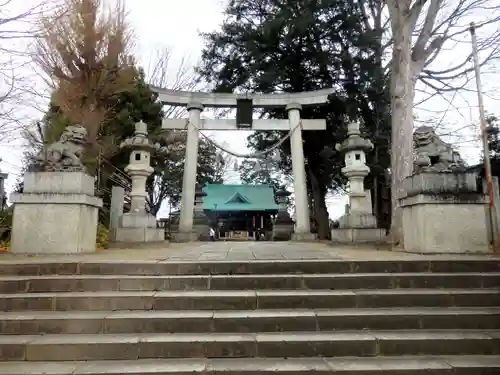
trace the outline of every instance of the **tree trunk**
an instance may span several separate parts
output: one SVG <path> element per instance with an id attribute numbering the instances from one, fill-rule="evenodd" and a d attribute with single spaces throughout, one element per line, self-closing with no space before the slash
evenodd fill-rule
<path id="1" fill-rule="evenodd" d="M 330 239 L 330 231 L 329 216 L 325 202 L 325 194 L 320 192 L 321 199 L 318 200 L 315 205 L 316 207 L 317 213 L 316 217 L 317 223 L 318 238 L 321 240 L 326 240 Z"/>
<path id="2" fill-rule="evenodd" d="M 402 194 L 402 183 L 404 179 L 412 174 L 413 160 L 413 102 L 415 91 L 415 84 L 411 56 L 412 52 L 411 47 L 411 33 L 409 29 L 403 29 L 396 38 L 393 52 L 391 84 L 391 128 L 392 126 L 391 145 L 391 193 L 392 215 L 390 235 L 393 246 L 404 247 L 402 221 L 402 211 L 399 204 L 399 199 Z"/>
<path id="3" fill-rule="evenodd" d="M 311 189 L 313 204 L 313 211 L 315 214 L 313 217 L 315 218 L 317 225 L 317 232 L 319 240 L 325 240 L 329 239 L 330 234 L 329 225 L 329 216 L 326 205 L 325 200 L 326 196 L 326 192 L 324 188 L 319 184 L 318 180 L 312 171 L 308 170 L 311 183 Z"/>

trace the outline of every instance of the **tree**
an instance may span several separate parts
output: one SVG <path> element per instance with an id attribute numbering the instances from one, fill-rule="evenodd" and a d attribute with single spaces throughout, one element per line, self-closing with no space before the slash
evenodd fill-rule
<path id="1" fill-rule="evenodd" d="M 19 107 L 23 102 L 28 100 L 23 89 L 23 85 L 26 80 L 26 77 L 23 71 L 25 67 L 26 59 L 26 52 L 22 45 L 37 35 L 35 20 L 43 9 L 51 5 L 52 1 L 38 1 L 35 5 L 29 6 L 25 4 L 20 6 L 17 1 L 14 7 L 14 0 L 5 0 L 0 3 L 0 142 L 4 143 L 12 138 L 22 128 L 19 124 L 17 113 L 19 113 Z"/>
<path id="2" fill-rule="evenodd" d="M 159 167 L 161 171 L 161 182 L 156 185 L 160 187 L 164 196 L 168 200 L 171 207 L 176 208 L 179 206 L 181 199 L 184 168 L 184 164 L 186 148 L 185 142 L 178 142 L 168 157 L 163 159 L 164 164 Z M 223 183 L 220 172 L 222 169 L 220 165 L 221 163 L 215 146 L 210 142 L 201 137 L 199 144 L 198 155 L 197 180 L 197 184 L 202 186 L 208 183 Z"/>
<path id="3" fill-rule="evenodd" d="M 156 215 L 163 201 L 169 196 L 173 202 L 179 197 L 182 183 L 184 132 L 165 132 L 161 128 L 165 113 L 162 105 L 147 83 L 143 70 L 137 67 L 129 51 L 131 43 L 130 32 L 127 26 L 123 4 L 119 1 L 115 10 L 103 13 L 99 0 L 66 0 L 50 17 L 41 19 L 43 34 L 37 45 L 35 60 L 46 74 L 49 86 L 53 91 L 51 107 L 45 117 L 43 133 L 54 132 L 56 139 L 68 123 L 80 123 L 87 128 L 91 145 L 84 161 L 90 172 L 95 172 L 97 176 L 97 188 L 104 201 L 105 207 L 109 206 L 111 188 L 114 183 L 130 189 L 129 177 L 123 171 L 129 161 L 129 152 L 120 150 L 119 145 L 124 139 L 133 136 L 136 122 L 143 120 L 148 126 L 148 131 L 152 141 L 170 149 L 168 153 L 154 153 L 150 161 L 154 171 L 147 181 L 147 209 L 151 214 Z M 167 70 L 166 61 L 157 64 L 150 78 L 158 82 L 162 70 Z M 201 161 L 202 166 L 214 164 L 214 154 Z M 180 78 L 183 73 L 178 73 L 175 84 L 184 85 L 187 81 Z M 212 169 L 207 167 L 208 173 L 212 173 Z M 67 124 L 62 127 L 56 124 Z M 44 137 L 43 144 L 48 140 Z"/>
<path id="4" fill-rule="evenodd" d="M 213 167 L 213 177 L 212 175 L 213 183 L 220 184 L 224 184 L 229 177 L 230 172 L 234 169 L 236 161 L 234 157 L 230 154 L 226 153 L 217 148 L 215 158 L 215 163 Z"/>
<path id="5" fill-rule="evenodd" d="M 356 120 L 369 111 L 360 111 L 360 99 L 364 94 L 360 87 L 370 85 L 366 78 L 375 64 L 371 41 L 374 37 L 364 33 L 359 22 L 362 16 L 357 4 L 334 0 L 321 1 L 309 0 L 276 2 L 269 0 L 232 0 L 225 11 L 226 16 L 220 32 L 204 34 L 205 43 L 199 73 L 219 92 L 298 92 L 334 87 L 338 90 L 324 107 L 303 108 L 302 118 L 327 118 L 327 131 L 303 132 L 308 183 L 312 204 L 312 215 L 318 219 L 318 235 L 326 239 L 329 235 L 328 215 L 324 197 L 330 189 L 336 190 L 345 183 L 340 171 L 344 159 L 332 148 L 345 137 L 345 124 L 351 120 Z M 258 132 L 248 138 L 248 145 L 255 150 L 264 150 L 275 144 L 285 134 L 278 132 Z M 281 159 L 279 166 L 286 174 L 291 171 L 289 142 L 284 142 L 280 148 Z M 263 115 L 286 119 L 284 111 L 266 110 Z"/>
<path id="6" fill-rule="evenodd" d="M 391 235 L 395 245 L 403 245 L 402 228 L 402 215 L 398 199 L 401 193 L 402 181 L 412 173 L 413 161 L 413 130 L 414 116 L 413 112 L 416 84 L 419 79 L 439 92 L 456 90 L 465 85 L 453 85 L 452 80 L 463 79 L 473 68 L 468 66 L 469 55 L 464 56 L 463 60 L 446 69 L 433 70 L 430 65 L 436 60 L 447 41 L 455 42 L 468 32 L 468 26 L 464 22 L 479 11 L 483 18 L 478 24 L 484 27 L 491 25 L 500 25 L 500 6 L 488 0 L 457 0 L 449 2 L 442 0 L 387 0 L 392 36 L 392 55 L 390 64 L 392 131 L 391 164 L 392 188 L 392 212 Z M 480 41 L 479 45 L 484 49 L 491 48 L 490 52 L 482 64 L 499 56 L 500 28 Z"/>
<path id="7" fill-rule="evenodd" d="M 161 131 L 156 139 L 162 144 L 162 139 L 166 139 L 165 145 L 172 145 L 171 149 L 169 154 L 158 154 L 155 160 L 155 170 L 153 174 L 148 180 L 147 190 L 148 192 L 147 205 L 151 213 L 156 215 L 160 208 L 163 201 L 167 199 L 172 207 L 176 207 L 180 202 L 184 167 L 185 145 L 185 131 Z M 148 67 L 148 85 L 176 90 L 193 90 L 197 85 L 198 79 L 188 67 L 183 59 L 176 70 L 172 69 L 171 63 L 172 52 L 167 49 L 157 50 Z M 220 159 L 216 154 L 216 148 L 205 139 L 201 137 L 199 145 L 198 174 L 197 175 L 198 183 L 203 184 L 209 182 L 222 183 L 226 166 L 225 163 L 226 159 Z M 163 118 L 178 118 L 186 115 L 185 107 L 163 106 Z"/>
<path id="8" fill-rule="evenodd" d="M 500 123 L 498 117 L 493 115 L 489 115 L 486 119 L 488 126 L 487 130 L 488 134 L 488 145 L 490 153 L 491 167 L 492 171 L 492 175 L 500 177 Z"/>
<path id="9" fill-rule="evenodd" d="M 102 128 L 104 123 L 112 118 L 116 114 L 106 105 L 124 91 L 131 91 L 138 74 L 130 50 L 132 42 L 131 33 L 125 18 L 125 10 L 122 2 L 118 1 L 116 7 L 107 12 L 103 11 L 101 0 L 65 0 L 49 16 L 40 18 L 40 36 L 36 41 L 33 59 L 45 74 L 45 80 L 52 92 L 53 102 L 71 122 L 81 124 L 87 129 L 91 146 L 87 151 L 87 165 L 93 164 L 94 168 L 89 168 L 92 173 L 97 169 L 97 154 L 104 149 L 106 158 L 118 151 L 112 140 L 108 140 L 103 137 Z"/>
<path id="10" fill-rule="evenodd" d="M 286 185 L 285 179 L 282 173 L 274 166 L 270 163 L 263 164 L 258 161 L 245 159 L 239 166 L 240 179 L 246 184 L 266 184 L 272 186 L 275 191 L 278 191 Z"/>
<path id="11" fill-rule="evenodd" d="M 119 150 L 118 146 L 125 139 L 134 135 L 135 123 L 141 120 L 147 124 L 150 138 L 153 143 L 157 143 L 170 150 L 166 153 L 153 153 L 151 157 L 151 165 L 154 170 L 147 180 L 146 188 L 148 195 L 146 201 L 147 211 L 153 215 L 157 214 L 163 202 L 167 199 L 175 206 L 180 200 L 181 193 L 185 150 L 185 134 L 181 132 L 163 132 L 161 126 L 164 115 L 163 106 L 157 99 L 157 94 L 152 91 L 146 83 L 144 73 L 139 69 L 132 89 L 121 92 L 104 105 L 112 115 L 102 125 L 101 136 L 113 141 L 112 145 L 118 150 L 110 156 L 101 151 L 98 168 L 98 184 L 97 188 L 104 201 L 105 207 L 109 207 L 111 188 L 115 184 L 130 190 L 130 179 L 123 169 L 129 164 L 129 151 Z M 43 149 L 43 145 L 57 140 L 64 128 L 71 123 L 64 114 L 60 108 L 52 103 L 42 121 L 36 124 L 33 130 L 26 133 L 26 137 L 33 146 L 32 151 L 26 157 L 27 164 L 33 160 L 34 156 Z M 200 183 L 212 182 L 219 177 L 217 173 L 218 164 L 214 146 L 201 139 L 200 144 L 199 171 L 198 178 Z"/>

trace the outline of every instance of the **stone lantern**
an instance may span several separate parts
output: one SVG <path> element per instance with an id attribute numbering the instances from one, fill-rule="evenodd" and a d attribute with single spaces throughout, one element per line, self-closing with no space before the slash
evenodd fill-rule
<path id="1" fill-rule="evenodd" d="M 195 190 L 195 196 L 193 218 L 193 238 L 190 239 L 194 241 L 198 239 L 203 240 L 209 240 L 209 230 L 210 226 L 209 223 L 209 218 L 205 215 L 204 211 L 203 202 L 203 197 L 207 196 L 207 192 L 203 191 L 203 187 L 199 184 L 197 184 Z"/>
<path id="2" fill-rule="evenodd" d="M 149 142 L 147 129 L 147 125 L 141 121 L 136 123 L 134 136 L 126 139 L 120 146 L 121 149 L 130 150 L 130 160 L 129 165 L 125 168 L 125 172 L 130 175 L 132 182 L 131 195 L 131 205 L 130 212 L 122 215 L 120 219 L 119 227 L 117 228 L 116 237 L 116 242 L 139 242 L 164 241 L 164 234 L 163 230 L 157 228 L 156 219 L 153 215 L 147 213 L 145 208 L 147 195 L 146 188 L 146 180 L 153 170 L 150 164 L 151 153 L 156 151 L 157 147 Z"/>
<path id="3" fill-rule="evenodd" d="M 374 147 L 371 141 L 361 137 L 358 123 L 352 123 L 348 125 L 347 139 L 341 144 L 336 144 L 336 150 L 344 153 L 345 162 L 346 166 L 340 171 L 348 178 L 349 184 L 349 204 L 351 213 L 372 213 L 371 205 L 367 208 L 370 199 L 369 191 L 364 191 L 364 180 L 371 170 L 366 164 L 366 156 L 365 151 L 371 151 Z"/>
<path id="4" fill-rule="evenodd" d="M 345 154 L 345 166 L 341 172 L 348 178 L 349 184 L 349 208 L 346 212 L 339 220 L 339 228 L 332 229 L 332 240 L 338 242 L 380 242 L 385 236 L 385 230 L 378 229 L 376 225 L 376 219 L 373 214 L 370 191 L 364 189 L 364 180 L 371 170 L 366 164 L 366 156 L 365 152 L 372 150 L 374 146 L 371 141 L 361 137 L 361 134 L 358 123 L 352 123 L 348 125 L 347 139 L 343 142 L 336 145 L 336 150 Z"/>
<path id="5" fill-rule="evenodd" d="M 150 160 L 151 152 L 155 151 L 155 146 L 150 143 L 147 137 L 147 125 L 141 121 L 136 124 L 134 136 L 126 139 L 120 146 L 121 149 L 131 150 L 129 164 L 124 170 L 131 177 L 132 183 L 132 190 L 130 194 L 131 198 L 131 207 L 130 212 L 145 215 L 145 206 L 147 194 L 146 191 L 146 181 L 148 177 L 154 170 L 150 165 Z"/>
<path id="6" fill-rule="evenodd" d="M 276 201 L 279 207 L 277 216 L 273 224 L 273 241 L 286 241 L 290 240 L 294 231 L 294 222 L 291 218 L 288 211 L 287 202 L 287 198 L 292 194 L 284 189 L 283 190 L 279 190 L 275 193 Z"/>

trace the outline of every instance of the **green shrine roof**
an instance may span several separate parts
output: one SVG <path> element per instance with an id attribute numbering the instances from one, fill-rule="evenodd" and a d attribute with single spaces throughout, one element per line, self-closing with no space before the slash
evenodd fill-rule
<path id="1" fill-rule="evenodd" d="M 211 184 L 204 185 L 203 191 L 208 195 L 202 198 L 203 202 L 203 209 L 207 210 L 228 211 L 278 211 L 278 206 L 275 201 L 274 192 L 272 187 L 268 185 Z"/>

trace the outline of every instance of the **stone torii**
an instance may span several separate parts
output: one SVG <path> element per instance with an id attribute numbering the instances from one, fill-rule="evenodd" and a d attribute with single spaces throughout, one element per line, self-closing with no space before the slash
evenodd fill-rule
<path id="1" fill-rule="evenodd" d="M 185 106 L 188 112 L 188 119 L 163 119 L 162 129 L 183 129 L 187 131 L 186 150 L 182 189 L 181 208 L 178 240 L 183 241 L 194 240 L 193 231 L 193 215 L 197 167 L 199 137 L 198 130 L 238 130 L 269 131 L 273 130 L 286 131 L 292 131 L 290 137 L 296 213 L 295 231 L 293 237 L 296 241 L 315 239 L 310 230 L 304 155 L 303 150 L 302 130 L 326 130 L 326 119 L 307 119 L 301 120 L 300 113 L 302 106 L 319 105 L 327 102 L 329 95 L 333 93 L 334 89 L 325 89 L 316 91 L 296 93 L 256 94 L 238 94 L 180 91 L 151 87 L 163 104 L 174 106 Z M 284 106 L 288 113 L 288 120 L 274 119 L 257 120 L 252 118 L 253 108 L 279 108 Z M 204 108 L 237 108 L 237 119 L 201 119 L 201 113 Z"/>

